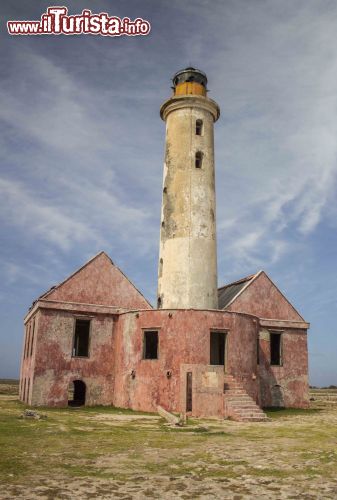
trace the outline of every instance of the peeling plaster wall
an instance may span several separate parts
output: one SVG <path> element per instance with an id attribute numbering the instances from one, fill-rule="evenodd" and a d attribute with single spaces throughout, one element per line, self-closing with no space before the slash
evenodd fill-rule
<path id="1" fill-rule="evenodd" d="M 222 366 L 198 365 L 189 365 L 183 364 L 181 367 L 181 385 L 180 404 L 182 411 L 186 408 L 187 372 L 192 373 L 192 415 L 198 417 L 207 417 L 211 416 L 220 418 L 225 416 L 224 399 L 224 371 Z"/>
<path id="2" fill-rule="evenodd" d="M 31 400 L 31 405 L 64 406 L 68 405 L 68 386 L 71 381 L 78 379 L 83 380 L 87 386 L 86 393 L 86 405 L 92 405 L 100 404 L 105 405 L 112 404 L 113 385 L 114 379 L 113 375 L 114 367 L 112 362 L 113 358 L 113 329 L 114 325 L 113 316 L 98 314 L 79 315 L 75 313 L 47 310 L 40 311 L 39 326 L 37 333 L 37 347 L 35 357 L 35 364 L 33 390 Z M 90 319 L 91 325 L 88 358 L 77 358 L 72 356 L 75 317 Z"/>
<path id="3" fill-rule="evenodd" d="M 30 405 L 32 404 L 33 385 L 35 364 L 37 340 L 40 321 L 40 311 L 37 311 L 29 320 L 25 325 L 25 331 L 23 343 L 20 374 L 19 395 L 19 399 L 23 402 Z"/>
<path id="4" fill-rule="evenodd" d="M 181 371 L 181 364 L 210 366 L 210 330 L 228 330 L 227 371 L 238 376 L 251 396 L 257 401 L 258 395 L 258 383 L 252 376 L 257 373 L 256 354 L 257 323 L 254 318 L 244 315 L 219 311 L 173 310 L 157 310 L 155 311 L 141 311 L 137 313 L 124 313 L 119 316 L 116 332 L 115 364 L 116 370 L 114 397 L 113 401 L 115 406 L 147 411 L 155 411 L 158 404 L 170 411 L 184 411 L 181 405 Z M 155 360 L 142 359 L 144 329 L 159 329 L 159 358 Z M 199 405 L 198 414 L 210 414 L 219 411 L 208 407 L 206 402 Z M 167 371 L 171 372 L 171 378 L 167 377 Z"/>
<path id="5" fill-rule="evenodd" d="M 62 301 L 115 306 L 128 309 L 151 308 L 148 302 L 119 269 L 113 265 L 109 257 L 105 254 L 101 253 L 67 280 L 46 296 L 49 300 Z"/>
<path id="6" fill-rule="evenodd" d="M 213 136 L 214 118 L 210 111 L 213 101 L 202 97 L 187 98 L 182 97 L 173 99 L 174 109 L 167 114 L 166 123 L 166 146 L 163 181 L 163 190 L 158 279 L 158 294 L 163 308 L 217 308 L 217 266 L 216 243 L 214 155 L 214 140 Z M 195 155 L 199 150 L 203 155 L 202 168 L 195 168 Z M 196 135 L 195 126 L 197 118 L 203 121 L 203 135 Z M 199 107 L 200 102 L 208 102 L 209 109 Z"/>
<path id="7" fill-rule="evenodd" d="M 307 334 L 305 330 L 295 329 L 285 329 L 282 333 L 282 366 L 270 366 L 270 338 L 268 330 L 263 329 L 260 333 L 260 362 L 259 369 L 261 400 L 261 405 L 265 407 L 284 407 L 305 408 L 309 406 L 308 387 L 308 368 L 307 345 Z"/>
<path id="8" fill-rule="evenodd" d="M 102 404 L 147 411 L 155 411 L 158 404 L 170 411 L 185 411 L 185 405 L 182 395 L 186 389 L 186 365 L 193 373 L 193 416 L 223 416 L 223 383 L 224 367 L 210 365 L 210 332 L 218 330 L 227 332 L 226 357 L 226 371 L 239 380 L 249 395 L 261 406 L 306 407 L 308 402 L 307 357 L 306 331 L 297 329 L 286 329 L 283 334 L 282 351 L 283 366 L 270 366 L 270 350 L 269 331 L 265 328 L 260 330 L 260 366 L 257 365 L 257 336 L 259 327 L 258 318 L 249 315 L 223 311 L 201 310 L 146 310 L 118 314 L 98 313 L 96 307 L 88 314 L 79 313 L 74 305 L 74 311 L 40 309 L 29 321 L 35 320 L 35 335 L 33 355 L 23 361 L 20 392 L 22 396 L 22 381 L 30 378 L 30 390 L 25 400 L 30 405 L 66 406 L 68 401 L 68 384 L 75 379 L 83 380 L 87 387 L 86 405 Z M 91 319 L 89 358 L 72 358 L 74 323 L 76 317 Z M 155 329 L 159 331 L 158 360 L 143 360 L 143 338 L 145 329 Z M 211 377 L 210 372 L 216 373 L 216 381 Z"/>

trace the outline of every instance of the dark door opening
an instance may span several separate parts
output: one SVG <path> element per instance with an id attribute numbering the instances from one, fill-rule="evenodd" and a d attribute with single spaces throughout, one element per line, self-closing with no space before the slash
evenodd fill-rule
<path id="1" fill-rule="evenodd" d="M 187 372 L 186 375 L 186 412 L 191 412 L 192 410 L 192 372 Z"/>
<path id="2" fill-rule="evenodd" d="M 71 383 L 70 382 L 68 393 L 68 406 L 71 406 L 76 407 L 85 405 L 86 391 L 86 386 L 84 382 L 80 380 L 76 380 Z"/>
<path id="3" fill-rule="evenodd" d="M 226 332 L 212 331 L 210 338 L 210 365 L 221 365 L 225 366 L 226 356 Z"/>

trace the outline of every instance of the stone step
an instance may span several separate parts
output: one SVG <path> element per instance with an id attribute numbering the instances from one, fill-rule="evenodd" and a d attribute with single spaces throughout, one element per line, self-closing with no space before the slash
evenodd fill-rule
<path id="1" fill-rule="evenodd" d="M 224 391 L 224 394 L 226 394 L 230 396 L 231 395 L 243 395 L 247 394 L 246 391 L 245 391 L 242 389 L 238 390 L 231 389 Z"/>
<path id="2" fill-rule="evenodd" d="M 234 416 L 232 417 L 234 421 L 252 422 L 266 421 L 269 419 L 265 416 L 245 416 L 247 417 L 242 416 L 238 417 Z"/>
<path id="3" fill-rule="evenodd" d="M 232 409 L 234 413 L 238 413 L 244 416 L 245 415 L 265 415 L 264 413 L 257 408 L 255 409 L 244 409 L 232 408 Z"/>
<path id="4" fill-rule="evenodd" d="M 309 397 L 314 399 L 315 400 L 328 400 L 337 401 L 337 395 L 309 395 Z"/>
<path id="5" fill-rule="evenodd" d="M 254 410 L 256 407 L 256 405 L 249 405 L 233 404 L 230 406 L 234 409 L 243 410 L 241 411 L 248 410 Z M 261 412 L 263 411 L 258 409 L 255 411 L 259 411 Z"/>
<path id="6" fill-rule="evenodd" d="M 265 421 L 268 419 L 263 411 L 247 393 L 242 384 L 230 375 L 226 375 L 224 380 L 225 384 L 224 395 L 225 402 L 232 418 L 237 421 Z"/>
<path id="7" fill-rule="evenodd" d="M 251 398 L 247 395 L 248 396 L 236 396 L 226 397 L 226 400 L 228 401 L 237 402 L 235 401 L 247 402 L 255 404 Z"/>
<path id="8" fill-rule="evenodd" d="M 232 405 L 231 407 L 233 410 L 234 411 L 246 412 L 253 411 L 261 413 L 265 413 L 256 405 L 245 406 L 237 405 Z"/>

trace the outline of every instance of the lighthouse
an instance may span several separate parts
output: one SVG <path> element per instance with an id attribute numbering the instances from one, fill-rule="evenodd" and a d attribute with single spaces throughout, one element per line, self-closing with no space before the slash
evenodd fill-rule
<path id="1" fill-rule="evenodd" d="M 207 77 L 202 71 L 189 67 L 176 73 L 173 78 L 173 96 L 162 104 L 159 115 L 166 123 L 166 131 L 159 255 L 157 308 L 190 309 L 218 309 L 217 280 L 216 217 L 214 153 L 214 124 L 220 116 L 219 105 L 207 96 Z"/>

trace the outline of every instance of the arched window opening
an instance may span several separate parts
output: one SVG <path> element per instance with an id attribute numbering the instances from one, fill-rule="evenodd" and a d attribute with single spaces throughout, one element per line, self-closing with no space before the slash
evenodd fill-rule
<path id="1" fill-rule="evenodd" d="M 202 152 L 198 151 L 195 156 L 195 167 L 198 168 L 202 168 L 203 154 Z"/>
<path id="2" fill-rule="evenodd" d="M 85 405 L 86 391 L 86 385 L 83 381 L 79 380 L 75 380 L 69 384 L 68 391 L 68 406 L 76 407 Z"/>
<path id="3" fill-rule="evenodd" d="M 202 135 L 203 127 L 203 121 L 199 119 L 197 119 L 196 122 L 196 135 L 202 136 L 200 135 Z"/>

